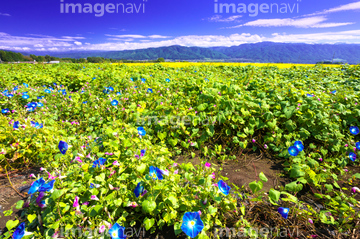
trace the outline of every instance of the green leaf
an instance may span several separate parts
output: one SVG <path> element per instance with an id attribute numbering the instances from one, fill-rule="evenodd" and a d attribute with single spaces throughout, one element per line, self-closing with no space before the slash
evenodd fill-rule
<path id="1" fill-rule="evenodd" d="M 54 200 L 55 200 L 62 196 L 64 192 L 63 190 L 53 190 L 55 191 L 51 194 L 51 198 Z"/>
<path id="2" fill-rule="evenodd" d="M 298 192 L 302 190 L 303 189 L 303 185 L 301 183 L 299 184 L 298 185 L 297 181 L 293 181 L 295 182 L 292 182 L 288 184 L 285 185 L 285 190 L 293 192 Z"/>
<path id="3" fill-rule="evenodd" d="M 284 112 L 285 115 L 287 119 L 290 119 L 293 114 L 295 111 L 296 107 L 292 106 L 290 107 L 285 107 Z"/>
<path id="4" fill-rule="evenodd" d="M 178 206 L 178 201 L 176 197 L 172 195 L 171 195 L 167 197 L 165 201 L 165 203 L 170 204 L 173 208 L 177 208 L 179 205 Z"/>
<path id="5" fill-rule="evenodd" d="M 304 170 L 303 172 L 300 166 L 298 165 L 294 165 L 292 169 L 290 171 L 290 177 L 294 178 L 298 178 L 304 176 L 305 174 Z"/>
<path id="6" fill-rule="evenodd" d="M 259 175 L 259 177 L 263 182 L 267 182 L 268 180 L 264 173 L 262 171 Z"/>
<path id="7" fill-rule="evenodd" d="M 217 212 L 217 208 L 216 208 L 211 205 L 209 207 L 209 213 L 211 216 L 215 216 Z"/>
<path id="8" fill-rule="evenodd" d="M 100 182 L 105 182 L 105 176 L 106 178 L 105 173 L 101 173 L 100 175 L 95 177 L 95 181 L 96 180 Z"/>
<path id="9" fill-rule="evenodd" d="M 147 231 L 155 224 L 155 220 L 154 218 L 148 219 L 150 218 L 145 218 L 144 222 L 145 228 Z"/>
<path id="10" fill-rule="evenodd" d="M 19 221 L 20 220 L 14 220 L 16 221 L 10 220 L 8 222 L 7 220 L 6 227 L 9 231 L 18 225 Z"/>
<path id="11" fill-rule="evenodd" d="M 181 227 L 181 223 L 180 222 L 176 222 L 174 225 L 174 231 L 175 235 L 177 235 L 181 233 L 182 231 Z"/>
<path id="12" fill-rule="evenodd" d="M 262 181 L 257 182 L 255 181 L 250 183 L 249 182 L 249 186 L 253 193 L 255 193 L 261 190 L 263 186 L 263 185 Z"/>
<path id="13" fill-rule="evenodd" d="M 30 214 L 26 216 L 28 217 L 27 218 L 30 224 L 31 222 L 32 224 L 33 220 L 35 220 L 37 216 L 35 215 L 37 214 Z"/>
<path id="14" fill-rule="evenodd" d="M 143 174 L 145 172 L 146 168 L 146 164 L 142 163 L 144 164 L 141 164 L 136 168 L 139 173 Z"/>
<path id="15" fill-rule="evenodd" d="M 155 210 L 156 206 L 156 203 L 153 201 L 149 202 L 151 201 L 146 200 L 144 202 L 143 200 L 142 207 L 144 212 L 146 213 L 150 213 Z"/>
<path id="16" fill-rule="evenodd" d="M 60 220 L 58 221 L 57 221 L 50 227 L 55 230 L 59 228 L 60 224 Z"/>
<path id="17" fill-rule="evenodd" d="M 101 205 L 97 205 L 91 210 L 90 215 L 90 217 L 94 217 L 99 214 L 100 210 L 104 207 Z"/>
<path id="18" fill-rule="evenodd" d="M 270 189 L 269 192 L 269 196 L 274 202 L 278 202 L 280 197 L 280 192 L 274 189 Z"/>
<path id="19" fill-rule="evenodd" d="M 358 179 L 360 179 L 360 173 L 357 173 L 352 176 Z"/>
<path id="20" fill-rule="evenodd" d="M 16 209 L 21 209 L 23 206 L 24 202 L 25 201 L 21 200 L 17 202 L 16 205 Z"/>

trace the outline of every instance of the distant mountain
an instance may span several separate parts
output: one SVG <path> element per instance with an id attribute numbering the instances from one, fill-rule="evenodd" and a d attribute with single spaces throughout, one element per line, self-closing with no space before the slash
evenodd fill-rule
<path id="1" fill-rule="evenodd" d="M 222 53 L 217 51 L 212 50 L 207 48 L 194 47 L 172 46 L 167 47 L 153 48 L 134 50 L 117 51 L 103 52 L 86 52 L 64 53 L 52 53 L 51 55 L 59 57 L 81 58 L 94 57 L 100 57 L 116 59 L 139 60 L 155 60 L 161 58 L 172 60 L 194 60 L 217 59 L 227 59 L 228 57 Z"/>
<path id="2" fill-rule="evenodd" d="M 314 63 L 324 61 L 345 61 L 352 64 L 360 64 L 360 44 L 315 44 L 293 43 L 284 43 L 262 42 L 263 43 L 246 44 L 230 47 L 215 47 L 210 49 L 220 52 L 231 58 L 241 58 L 250 59 L 251 62 L 269 62 L 300 63 Z"/>
<path id="3" fill-rule="evenodd" d="M 76 58 L 99 57 L 115 59 L 138 60 L 155 60 L 159 58 L 163 58 L 168 60 L 199 61 L 222 60 L 232 62 L 252 62 L 275 63 L 314 63 L 327 61 L 328 62 L 346 62 L 352 64 L 360 64 L 360 44 L 318 44 L 288 43 L 261 42 L 263 43 L 246 44 L 230 47 L 214 47 L 210 48 L 194 47 L 172 46 L 166 47 L 119 51 L 89 51 L 67 52 L 57 53 L 51 52 L 41 53 L 41 54 L 64 58 Z"/>

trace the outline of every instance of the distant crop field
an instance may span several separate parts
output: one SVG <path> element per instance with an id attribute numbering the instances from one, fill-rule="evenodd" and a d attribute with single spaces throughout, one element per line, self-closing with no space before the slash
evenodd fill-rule
<path id="1" fill-rule="evenodd" d="M 166 62 L 164 63 L 159 63 L 162 65 L 168 67 L 178 67 L 199 66 L 203 65 L 210 66 L 248 66 L 248 65 L 260 67 L 273 67 L 273 66 L 277 67 L 281 69 L 295 67 L 313 67 L 317 65 L 315 64 L 302 64 L 280 63 L 228 63 L 224 62 L 224 63 L 201 62 L 197 63 L 193 62 Z M 160 64 L 158 63 L 123 63 L 130 66 L 144 65 L 142 66 L 150 66 L 156 64 Z M 320 66 L 327 67 L 342 67 L 341 65 L 333 64 L 329 64 L 327 65 L 322 65 Z"/>

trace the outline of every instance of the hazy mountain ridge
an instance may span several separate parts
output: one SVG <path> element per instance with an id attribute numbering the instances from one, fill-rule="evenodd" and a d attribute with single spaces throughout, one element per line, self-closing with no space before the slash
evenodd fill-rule
<path id="1" fill-rule="evenodd" d="M 214 60 L 233 61 L 275 63 L 315 63 L 323 61 L 343 61 L 352 64 L 360 64 L 360 44 L 319 44 L 263 42 L 261 43 L 243 44 L 238 46 L 228 47 L 210 47 L 212 48 L 175 46 L 143 49 L 119 51 L 89 51 L 67 52 L 41 52 L 40 55 L 49 55 L 64 58 L 76 58 L 99 57 L 115 59 L 138 60 L 155 60 L 159 58 L 163 58 L 167 60 L 198 61 Z M 30 53 L 39 54 L 31 51 Z"/>

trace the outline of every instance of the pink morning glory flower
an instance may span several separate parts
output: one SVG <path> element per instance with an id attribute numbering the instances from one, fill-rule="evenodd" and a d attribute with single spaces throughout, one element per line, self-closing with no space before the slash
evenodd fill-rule
<path id="1" fill-rule="evenodd" d="M 105 225 L 102 225 L 99 229 L 99 233 L 102 234 L 105 230 L 106 229 Z"/>
<path id="2" fill-rule="evenodd" d="M 99 199 L 96 195 L 92 195 L 91 198 L 91 200 L 95 200 L 99 201 Z"/>
<path id="3" fill-rule="evenodd" d="M 76 196 L 73 204 L 73 207 L 79 207 L 79 198 L 80 197 Z"/>
<path id="4" fill-rule="evenodd" d="M 207 162 L 205 163 L 205 167 L 209 168 L 211 165 L 211 163 Z"/>
<path id="5" fill-rule="evenodd" d="M 48 175 L 48 179 L 52 179 L 51 180 L 58 178 L 55 176 L 53 176 L 48 172 L 47 171 Z"/>

